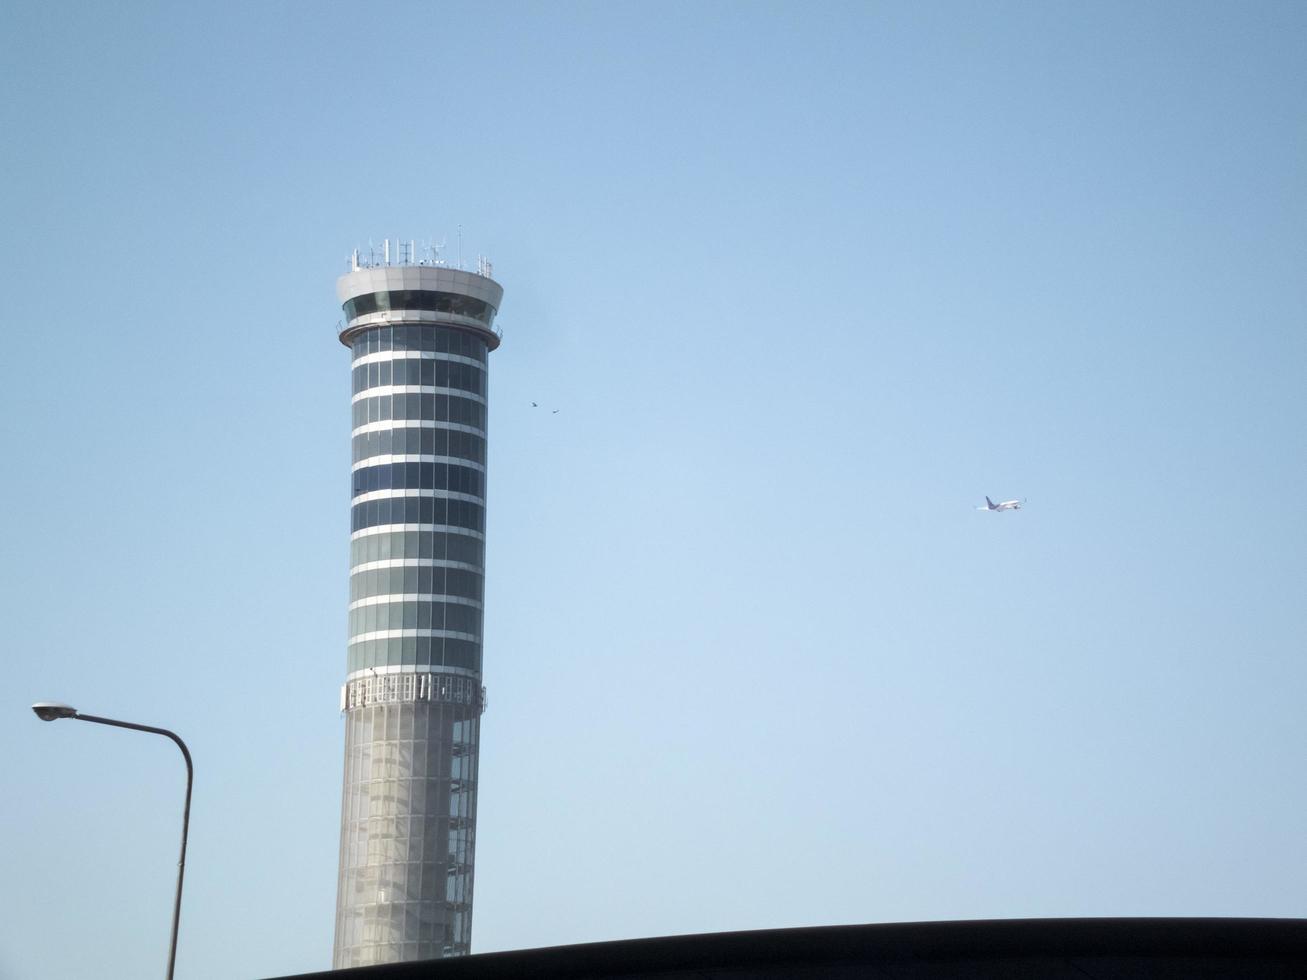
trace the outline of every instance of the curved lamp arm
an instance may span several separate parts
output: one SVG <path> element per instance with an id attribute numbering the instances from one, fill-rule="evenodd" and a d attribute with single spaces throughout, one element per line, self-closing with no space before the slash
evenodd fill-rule
<path id="1" fill-rule="evenodd" d="M 180 749 L 186 765 L 186 787 L 180 852 L 166 978 L 172 980 L 174 973 L 186 853 L 193 780 L 193 767 L 190 753 L 184 741 L 175 733 L 166 729 L 80 713 L 69 706 L 50 702 L 44 702 L 31 706 L 41 720 L 51 721 L 63 718 L 72 718 L 77 720 L 160 735 L 171 739 Z"/>

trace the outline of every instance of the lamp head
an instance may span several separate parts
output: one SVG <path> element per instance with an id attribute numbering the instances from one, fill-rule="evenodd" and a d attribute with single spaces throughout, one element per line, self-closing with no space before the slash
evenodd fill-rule
<path id="1" fill-rule="evenodd" d="M 66 704 L 55 702 L 38 702 L 30 706 L 37 717 L 44 721 L 52 721 L 58 719 L 76 717 L 76 709 Z"/>

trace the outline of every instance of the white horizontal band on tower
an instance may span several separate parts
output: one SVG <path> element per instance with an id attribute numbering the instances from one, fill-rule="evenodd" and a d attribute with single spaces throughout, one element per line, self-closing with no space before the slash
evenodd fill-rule
<path id="1" fill-rule="evenodd" d="M 452 500 L 466 502 L 484 506 L 485 500 L 482 496 L 449 490 L 416 489 L 412 488 L 398 489 L 393 488 L 356 494 L 351 498 L 354 505 L 378 500 L 406 498 L 428 498 Z"/>
<path id="2" fill-rule="evenodd" d="M 370 606 L 404 602 L 434 602 L 461 605 L 479 609 L 483 608 L 481 601 L 461 596 L 454 595 L 427 593 L 386 593 L 358 599 L 350 602 L 348 607 L 349 611 Z"/>
<path id="3" fill-rule="evenodd" d="M 420 463 L 433 463 L 437 465 L 456 465 L 480 471 L 485 473 L 485 465 L 464 457 L 442 456 L 418 454 L 379 454 L 374 456 L 364 457 L 352 465 L 352 471 L 376 465 L 382 465 L 411 462 Z"/>
<path id="4" fill-rule="evenodd" d="M 394 628 L 375 630 L 351 636 L 347 642 L 350 646 L 373 640 L 382 640 L 416 638 L 424 637 L 465 640 L 480 643 L 482 638 L 478 635 L 462 631 L 437 628 L 407 627 L 398 627 Z"/>
<path id="5" fill-rule="evenodd" d="M 414 394 L 426 394 L 456 396 L 485 405 L 487 400 L 481 395 L 466 389 L 444 386 L 404 384 L 406 385 L 381 385 L 363 389 L 352 395 L 351 404 L 367 398 L 391 395 Z"/>
<path id="6" fill-rule="evenodd" d="M 351 533 L 351 541 L 357 540 L 363 537 L 376 534 L 402 532 L 427 532 L 460 534 L 480 540 L 484 540 L 484 534 L 474 529 L 456 525 L 412 523 L 393 523 L 364 528 Z"/>
<path id="7" fill-rule="evenodd" d="M 479 317 L 464 313 L 408 309 L 382 310 L 356 316 L 348 320 L 341 332 L 347 338 L 366 329 L 396 325 L 424 324 L 462 328 L 467 332 L 481 334 L 491 350 L 496 348 L 502 336 L 502 329 L 488 325 Z"/>
<path id="8" fill-rule="evenodd" d="M 459 423 L 425 419 L 388 419 L 366 423 L 350 430 L 352 436 L 389 429 L 412 428 L 438 428 L 467 433 L 480 436 L 484 438 L 487 434 L 485 429 Z"/>
<path id="9" fill-rule="evenodd" d="M 436 568 L 464 570 L 478 574 L 484 573 L 482 566 L 444 558 L 425 558 L 409 557 L 397 558 L 393 557 L 366 562 L 351 566 L 350 571 L 351 576 L 366 571 L 397 568 Z"/>
<path id="10" fill-rule="evenodd" d="M 447 361 L 453 363 L 465 364 L 486 371 L 486 366 L 483 361 L 457 354 L 420 350 L 383 350 L 360 356 L 351 361 L 351 368 L 377 362 L 399 359 L 423 359 Z"/>

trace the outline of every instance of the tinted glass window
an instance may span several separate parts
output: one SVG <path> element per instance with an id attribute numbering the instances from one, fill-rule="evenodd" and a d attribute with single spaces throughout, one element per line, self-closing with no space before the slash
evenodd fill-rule
<path id="1" fill-rule="evenodd" d="M 351 509 L 351 531 L 391 524 L 449 525 L 484 532 L 484 508 L 481 504 L 460 500 L 449 500 L 439 497 L 404 497 L 370 501 L 354 505 Z"/>
<path id="2" fill-rule="evenodd" d="M 349 647 L 349 668 L 351 672 L 372 667 L 398 665 L 408 655 L 406 645 L 411 644 L 412 662 L 419 665 L 446 666 L 476 671 L 480 670 L 480 644 L 475 641 L 438 635 L 400 638 L 376 639 L 356 642 Z"/>
<path id="3" fill-rule="evenodd" d="M 378 292 L 357 297 L 342 304 L 347 321 L 368 314 L 393 310 L 411 310 L 449 313 L 473 318 L 487 325 L 493 321 L 495 309 L 481 300 L 460 294 L 423 290 L 397 290 Z"/>
<path id="4" fill-rule="evenodd" d="M 481 429 L 485 429 L 486 411 L 484 403 L 451 394 L 404 393 L 396 395 L 383 395 L 361 398 L 353 404 L 353 428 L 375 421 L 396 420 L 426 420 L 455 423 Z"/>
<path id="5" fill-rule="evenodd" d="M 352 473 L 352 488 L 355 495 L 381 490 L 396 489 L 419 489 L 448 490 L 478 496 L 484 495 L 484 476 L 481 471 L 453 464 L 408 462 L 386 464 L 359 468 Z"/>
<path id="6" fill-rule="evenodd" d="M 466 533 L 429 531 L 406 531 L 380 532 L 359 537 L 351 542 L 351 567 L 392 558 L 419 558 L 458 562 L 480 568 L 483 564 L 483 541 Z"/>
<path id="7" fill-rule="evenodd" d="M 350 611 L 349 630 L 351 637 L 371 632 L 400 629 L 440 629 L 480 636 L 482 617 L 480 608 L 459 603 L 417 600 L 413 601 L 385 602 L 359 607 Z"/>
<path id="8" fill-rule="evenodd" d="M 433 325 L 387 326 L 370 328 L 355 336 L 351 343 L 352 356 L 356 359 L 366 355 L 388 350 L 411 350 L 453 354 L 473 359 L 483 363 L 487 360 L 487 350 L 485 342 L 473 334 L 466 331 Z"/>
<path id="9" fill-rule="evenodd" d="M 447 595 L 481 601 L 483 596 L 482 574 L 462 569 L 449 569 L 442 566 L 424 565 L 367 569 L 353 574 L 350 580 L 350 601 L 384 595 Z"/>

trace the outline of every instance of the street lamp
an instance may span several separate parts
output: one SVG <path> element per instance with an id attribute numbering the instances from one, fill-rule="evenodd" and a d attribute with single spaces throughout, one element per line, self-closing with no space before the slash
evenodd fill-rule
<path id="1" fill-rule="evenodd" d="M 172 740 L 180 749 L 185 762 L 187 776 L 180 852 L 167 972 L 167 980 L 173 980 L 184 873 L 193 777 L 192 761 L 188 748 L 179 736 L 169 730 L 118 720 L 83 714 L 68 705 L 57 702 L 37 702 L 31 706 L 37 717 L 44 721 L 52 721 L 65 718 L 162 735 Z"/>

